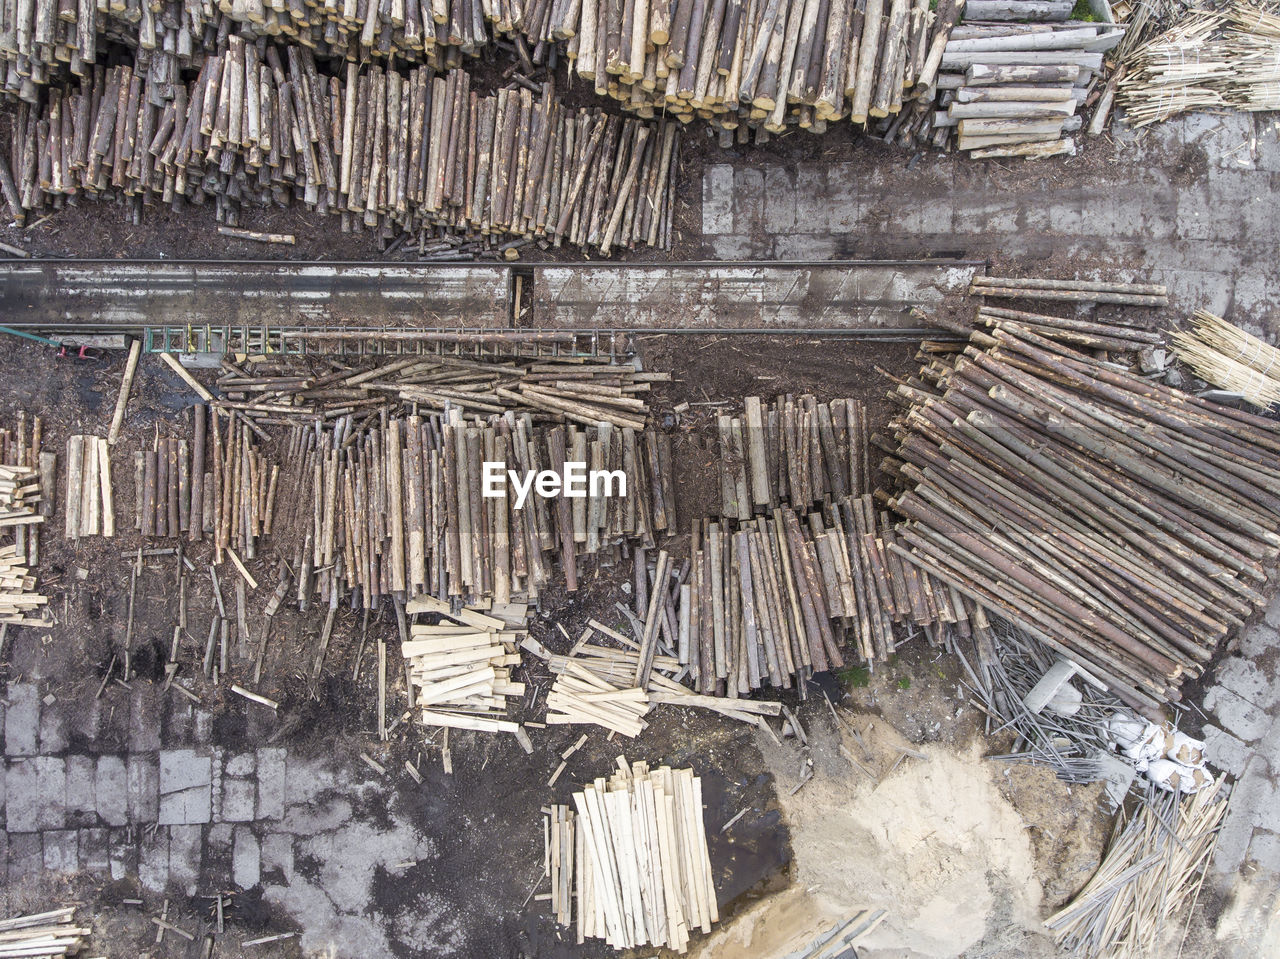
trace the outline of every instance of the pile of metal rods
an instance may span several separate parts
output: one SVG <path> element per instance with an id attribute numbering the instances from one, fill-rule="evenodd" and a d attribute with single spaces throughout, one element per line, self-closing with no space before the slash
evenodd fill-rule
<path id="1" fill-rule="evenodd" d="M 897 442 L 885 467 L 907 486 L 890 504 L 906 520 L 891 550 L 969 598 L 1014 621 L 1053 650 L 1081 664 L 1125 702 L 1148 715 L 1179 695 L 1179 684 L 1200 674 L 1220 640 L 1261 605 L 1264 569 L 1280 552 L 1280 423 L 1216 405 L 1150 381 L 1008 322 L 990 333 L 975 332 L 959 358 L 937 358 L 889 395 L 906 409 L 892 424 Z"/>

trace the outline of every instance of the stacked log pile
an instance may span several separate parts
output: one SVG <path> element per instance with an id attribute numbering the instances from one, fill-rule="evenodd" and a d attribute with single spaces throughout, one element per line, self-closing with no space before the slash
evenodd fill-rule
<path id="1" fill-rule="evenodd" d="M 38 532 L 41 524 L 52 515 L 54 486 L 56 481 L 56 454 L 42 451 L 43 423 L 41 417 L 34 417 L 29 428 L 25 412 L 19 411 L 16 429 L 0 429 L 0 494 L 0 529 L 11 528 L 14 535 L 15 556 L 20 562 L 37 565 L 39 557 Z"/>
<path id="2" fill-rule="evenodd" d="M 511 680 L 511 669 L 521 661 L 516 645 L 521 635 L 502 619 L 473 610 L 463 610 L 460 614 L 444 613 L 462 622 L 411 625 L 409 640 L 401 644 L 402 655 L 407 662 L 409 679 L 413 685 L 410 706 L 424 725 L 491 732 L 515 732 L 517 725 L 507 718 L 507 699 L 524 697 L 525 685 Z M 418 608 L 411 600 L 406 612 L 415 612 Z M 433 605 L 427 611 L 438 612 L 440 607 Z"/>
<path id="3" fill-rule="evenodd" d="M 65 538 L 75 540 L 88 536 L 115 536 L 113 495 L 108 444 L 104 438 L 78 434 L 68 438 L 66 479 L 64 485 Z"/>
<path id="4" fill-rule="evenodd" d="M 1130 373 L 1006 321 L 988 333 L 975 332 L 959 357 L 935 357 L 912 382 L 899 384 L 892 396 L 907 409 L 893 424 L 897 445 L 887 466 L 907 487 L 890 505 L 906 520 L 889 550 L 975 603 L 1004 616 L 1085 670 L 1136 709 L 1150 713 L 1179 696 L 1179 684 L 1200 674 L 1219 640 L 1261 605 L 1264 570 L 1280 552 L 1280 470 L 1275 466 L 1280 430 L 1274 421 L 1224 408 Z"/>
<path id="5" fill-rule="evenodd" d="M 685 122 L 698 115 L 729 131 L 744 122 L 776 133 L 791 123 L 820 132 L 832 121 L 848 118 L 857 123 L 896 115 L 920 93 L 928 91 L 946 33 L 957 20 L 964 0 L 948 0 L 935 17 L 928 0 L 596 0 L 585 2 L 483 3 L 476 0 L 398 0 L 393 4 L 224 5 L 216 9 L 187 0 L 162 10 L 129 8 L 101 10 L 86 2 L 61 6 L 43 0 L 7 8 L 0 34 L 0 56 L 9 62 L 6 90 L 35 103 L 37 86 L 51 81 L 64 63 L 74 75 L 88 76 L 101 56 L 102 32 L 138 51 L 137 73 L 144 99 L 157 107 L 181 97 L 180 69 L 206 69 L 240 45 L 256 72 L 255 40 L 288 38 L 292 49 L 351 64 L 398 59 L 439 69 L 459 66 L 459 53 L 475 54 L 499 36 L 513 39 L 525 74 L 566 55 L 572 72 L 641 117 L 670 114 Z"/>
<path id="6" fill-rule="evenodd" d="M 615 562 L 625 539 L 649 544 L 675 524 L 669 436 L 602 423 L 594 427 L 535 424 L 529 414 L 466 419 L 455 409 L 447 414 L 392 416 L 362 429 L 347 416 L 330 428 L 294 428 L 285 447 L 279 524 L 291 538 L 301 607 L 306 608 L 316 587 L 326 602 L 351 590 L 357 606 L 372 607 L 381 596 L 427 594 L 506 602 L 515 597 L 533 600 L 550 581 L 553 558 L 558 557 L 569 590 L 577 590 L 579 561 L 592 556 L 603 562 Z M 501 462 L 519 473 L 552 469 L 563 476 L 565 462 L 587 463 L 590 470 L 609 470 L 625 476 L 627 495 L 621 497 L 616 476 L 612 496 L 601 485 L 581 498 L 549 498 L 532 492 L 519 509 L 513 488 L 494 498 L 483 495 L 483 462 Z"/>
<path id="7" fill-rule="evenodd" d="M 535 94 L 523 87 L 484 97 L 471 89 L 469 75 L 459 69 L 440 76 L 425 66 L 404 76 L 393 69 L 349 65 L 344 79 L 320 76 L 309 52 L 290 46 L 286 64 L 271 46 L 260 63 L 256 47 L 231 36 L 225 54 L 207 59 L 198 76 L 162 106 L 149 101 L 133 66 L 97 67 L 78 84 L 50 89 L 41 106 L 19 105 L 9 163 L 0 163 L 0 185 L 16 215 L 61 204 L 67 197 L 120 196 L 143 202 L 213 202 L 218 220 L 235 225 L 242 208 L 300 203 L 309 209 L 340 214 L 344 230 L 369 228 L 388 238 L 399 232 L 446 231 L 468 237 L 518 237 L 593 246 L 606 253 L 619 246 L 669 246 L 674 171 L 678 165 L 677 126 L 564 108 L 548 83 Z"/>
<path id="8" fill-rule="evenodd" d="M 939 111 L 934 115 L 935 145 L 944 146 L 954 132 L 956 146 L 977 158 L 1004 157 L 1045 157 L 1076 152 L 1072 134 L 1082 126 L 1078 110 L 1088 93 L 1091 79 L 1102 71 L 1103 53 L 1120 42 L 1124 31 L 1112 25 L 1069 21 L 1070 3 L 1014 2 L 970 2 L 964 23 L 952 30 L 941 60 Z"/>
<path id="9" fill-rule="evenodd" d="M 1264 410 L 1269 410 L 1280 401 L 1280 351 L 1222 318 L 1200 309 L 1194 314 L 1191 329 L 1177 332 L 1172 337 L 1177 357 L 1203 379 L 1230 392 L 1237 393 L 1248 402 Z"/>
<path id="10" fill-rule="evenodd" d="M 975 276 L 971 281 L 969 294 L 993 298 L 1031 299 L 1082 304 L 1104 304 L 1159 307 L 1168 305 L 1168 288 L 1162 284 L 1145 284 L 1106 280 L 1095 281 L 1074 279 L 1022 278 L 991 276 Z"/>
<path id="11" fill-rule="evenodd" d="M 707 933 L 719 917 L 704 824 L 701 781 L 690 769 L 650 768 L 644 762 L 629 764 L 619 756 L 617 772 L 607 780 L 601 777 L 573 796 L 573 807 L 552 805 L 545 826 L 545 876 L 551 880 L 551 911 L 562 925 L 576 924 L 578 941 L 600 937 L 617 949 L 661 945 L 683 954 L 693 930 Z"/>
<path id="12" fill-rule="evenodd" d="M 191 406 L 192 439 L 155 436 L 152 449 L 134 453 L 135 527 L 145 537 L 178 538 L 185 535 L 192 543 L 211 536 L 217 563 L 229 552 L 246 559 L 256 558 L 260 539 L 272 532 L 281 466 L 271 462 L 259 443 L 260 427 L 236 412 L 201 403 Z"/>
<path id="13" fill-rule="evenodd" d="M 758 512 L 765 512 L 784 502 L 799 510 L 827 500 L 869 492 L 871 486 L 866 411 L 863 403 L 849 398 L 820 403 L 811 395 L 777 397 L 772 405 L 763 404 L 759 397 L 745 397 L 743 417 L 720 415 L 718 422 L 720 448 L 722 517 L 749 520 Z"/>

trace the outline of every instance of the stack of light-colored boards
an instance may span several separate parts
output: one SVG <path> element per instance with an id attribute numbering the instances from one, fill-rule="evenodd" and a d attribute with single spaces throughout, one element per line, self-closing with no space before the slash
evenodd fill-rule
<path id="1" fill-rule="evenodd" d="M 524 696 L 525 685 L 511 680 L 511 669 L 521 661 L 515 646 L 521 634 L 509 625 L 508 618 L 523 623 L 525 610 L 519 606 L 498 610 L 506 616 L 491 615 L 470 608 L 451 613 L 447 603 L 421 596 L 407 604 L 407 613 L 430 612 L 450 617 L 457 622 L 432 625 L 411 625 L 409 642 L 402 643 L 402 654 L 409 663 L 409 675 L 414 687 L 412 703 L 424 725 L 489 732 L 516 732 L 519 726 L 508 718 L 506 698 Z"/>
<path id="2" fill-rule="evenodd" d="M 40 496 L 38 472 L 33 466 L 0 465 L 0 527 L 16 527 L 43 522 L 44 518 L 37 513 Z"/>
<path id="3" fill-rule="evenodd" d="M 108 444 L 104 438 L 88 435 L 74 435 L 68 438 L 65 492 L 65 537 L 70 539 L 99 535 L 113 537 L 115 530 Z"/>
<path id="4" fill-rule="evenodd" d="M 0 956 L 27 957 L 52 957 L 78 953 L 84 945 L 84 939 L 92 933 L 91 928 L 74 924 L 74 908 L 70 907 L 47 912 L 0 920 Z"/>
<path id="5" fill-rule="evenodd" d="M 617 772 L 606 781 L 602 776 L 573 796 L 573 807 L 552 806 L 544 833 L 546 841 L 545 874 L 552 879 L 551 903 L 557 921 L 563 925 L 576 924 L 578 942 L 601 937 L 616 949 L 652 945 L 685 952 L 693 929 L 707 933 L 719 917 L 703 818 L 701 780 L 689 769 L 674 770 L 665 766 L 652 770 L 642 761 L 629 765 L 620 755 Z"/>
<path id="6" fill-rule="evenodd" d="M 19 625 L 39 625 L 45 621 L 29 615 L 47 604 L 47 597 L 34 593 L 36 577 L 30 573 L 29 567 L 18 557 L 15 544 L 0 548 L 0 623 Z"/>

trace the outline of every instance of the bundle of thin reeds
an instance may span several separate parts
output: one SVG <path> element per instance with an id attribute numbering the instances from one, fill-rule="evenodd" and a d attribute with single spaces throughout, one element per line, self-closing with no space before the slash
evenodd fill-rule
<path id="1" fill-rule="evenodd" d="M 1100 868 L 1070 904 L 1045 921 L 1057 940 L 1076 956 L 1126 959 L 1158 954 L 1158 946 L 1195 904 L 1228 802 L 1220 783 L 1185 798 L 1172 793 L 1149 795 L 1134 817 L 1118 829 Z"/>
<path id="2" fill-rule="evenodd" d="M 1237 393 L 1254 405 L 1267 409 L 1280 400 L 1280 351 L 1220 317 L 1201 309 L 1194 314 L 1192 329 L 1175 333 L 1172 338 L 1177 357 L 1203 379 L 1223 389 Z"/>

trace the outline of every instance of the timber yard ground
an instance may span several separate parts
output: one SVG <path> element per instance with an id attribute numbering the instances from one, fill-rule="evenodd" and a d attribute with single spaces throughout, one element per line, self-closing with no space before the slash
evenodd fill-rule
<path id="1" fill-rule="evenodd" d="M 6 916 L 79 902 L 99 955 L 197 956 L 214 921 L 213 896 L 231 895 L 215 956 L 569 957 L 612 954 L 555 926 L 535 891 L 543 860 L 540 809 L 612 767 L 616 755 L 695 768 L 704 778 L 708 838 L 722 921 L 690 954 L 720 957 L 766 955 L 861 903 L 890 912 L 860 956 L 1053 956 L 1055 948 L 1038 923 L 1082 887 L 1103 854 L 1110 824 L 1094 787 L 1067 786 L 1046 770 L 983 760 L 1010 747 L 1009 735 L 986 737 L 956 661 L 918 636 L 872 672 L 818 676 L 797 710 L 809 747 L 727 719 L 670 709 L 633 742 L 594 731 L 552 790 L 545 784 L 579 727 L 538 729 L 528 756 L 511 737 L 462 732 L 451 737 L 453 775 L 443 773 L 439 738 L 408 726 L 377 742 L 372 642 L 398 637 L 392 616 L 375 617 L 360 662 L 361 616 L 340 610 L 320 683 L 304 682 L 324 617 L 287 608 L 280 613 L 257 690 L 281 703 L 277 713 L 214 688 L 198 670 L 211 595 L 206 578 L 192 577 L 188 605 L 197 621 L 182 645 L 180 682 L 200 704 L 162 688 L 174 613 L 175 559 L 151 559 L 136 583 L 133 680 L 98 690 L 126 621 L 133 530 L 72 545 L 54 529 L 42 538 L 41 590 L 53 596 L 51 628 L 9 630 L 1 655 L 5 765 L 34 772 L 0 779 L 2 910 Z M 684 152 L 673 259 L 977 258 L 1002 275 L 1068 276 L 1097 270 L 1170 285 L 1171 306 L 1141 315 L 1160 328 L 1204 307 L 1266 335 L 1280 331 L 1280 145 L 1274 120 L 1237 115 L 1196 115 L 1146 132 L 1089 140 L 1082 156 L 1021 164 L 905 153 L 839 133 L 723 152 L 694 144 Z M 1277 603 L 1222 651 L 1189 699 L 1182 727 L 1209 740 L 1212 760 L 1239 780 L 1210 879 L 1189 920 L 1188 956 L 1266 955 L 1280 868 L 1280 664 L 1274 654 L 1280 607 Z M 672 373 L 652 396 L 652 414 L 672 432 L 679 530 L 671 549 L 687 549 L 689 521 L 718 507 L 714 402 L 786 392 L 866 401 L 874 434 L 889 420 L 888 379 L 918 370 L 915 344 L 709 333 L 695 337 L 639 335 L 635 347 L 645 369 Z M 288 210 L 253 214 L 240 226 L 299 235 L 297 247 L 269 248 L 215 238 L 211 210 L 147 210 L 137 226 L 116 205 L 84 203 L 0 236 L 40 257 L 379 260 L 369 234 L 339 235 L 332 219 Z M 0 357 L 0 418 L 12 425 L 18 410 L 44 417 L 47 448 L 62 449 L 71 433 L 105 432 L 119 384 L 123 353 L 81 359 L 22 344 Z M 576 595 L 555 587 L 544 597 L 530 634 L 561 652 L 591 616 L 617 626 L 631 567 L 591 565 Z M 152 357 L 143 358 L 118 453 L 125 463 L 188 404 L 185 386 Z M 207 814 L 171 810 L 160 783 L 171 775 L 208 802 Z M 545 689 L 551 674 L 527 657 L 516 678 Z M 167 900 L 170 923 L 199 934 L 192 943 L 151 923 Z M 867 745 L 861 770 L 847 760 L 853 728 Z M 132 475 L 118 476 L 117 503 L 133 504 Z M 188 553 L 198 569 L 209 563 L 205 544 Z M 281 933 L 297 934 L 262 946 L 241 943 Z M 273 583 L 267 555 L 251 567 Z M 421 785 L 403 771 L 406 760 L 422 769 Z M 403 678 L 389 695 L 403 703 Z"/>

